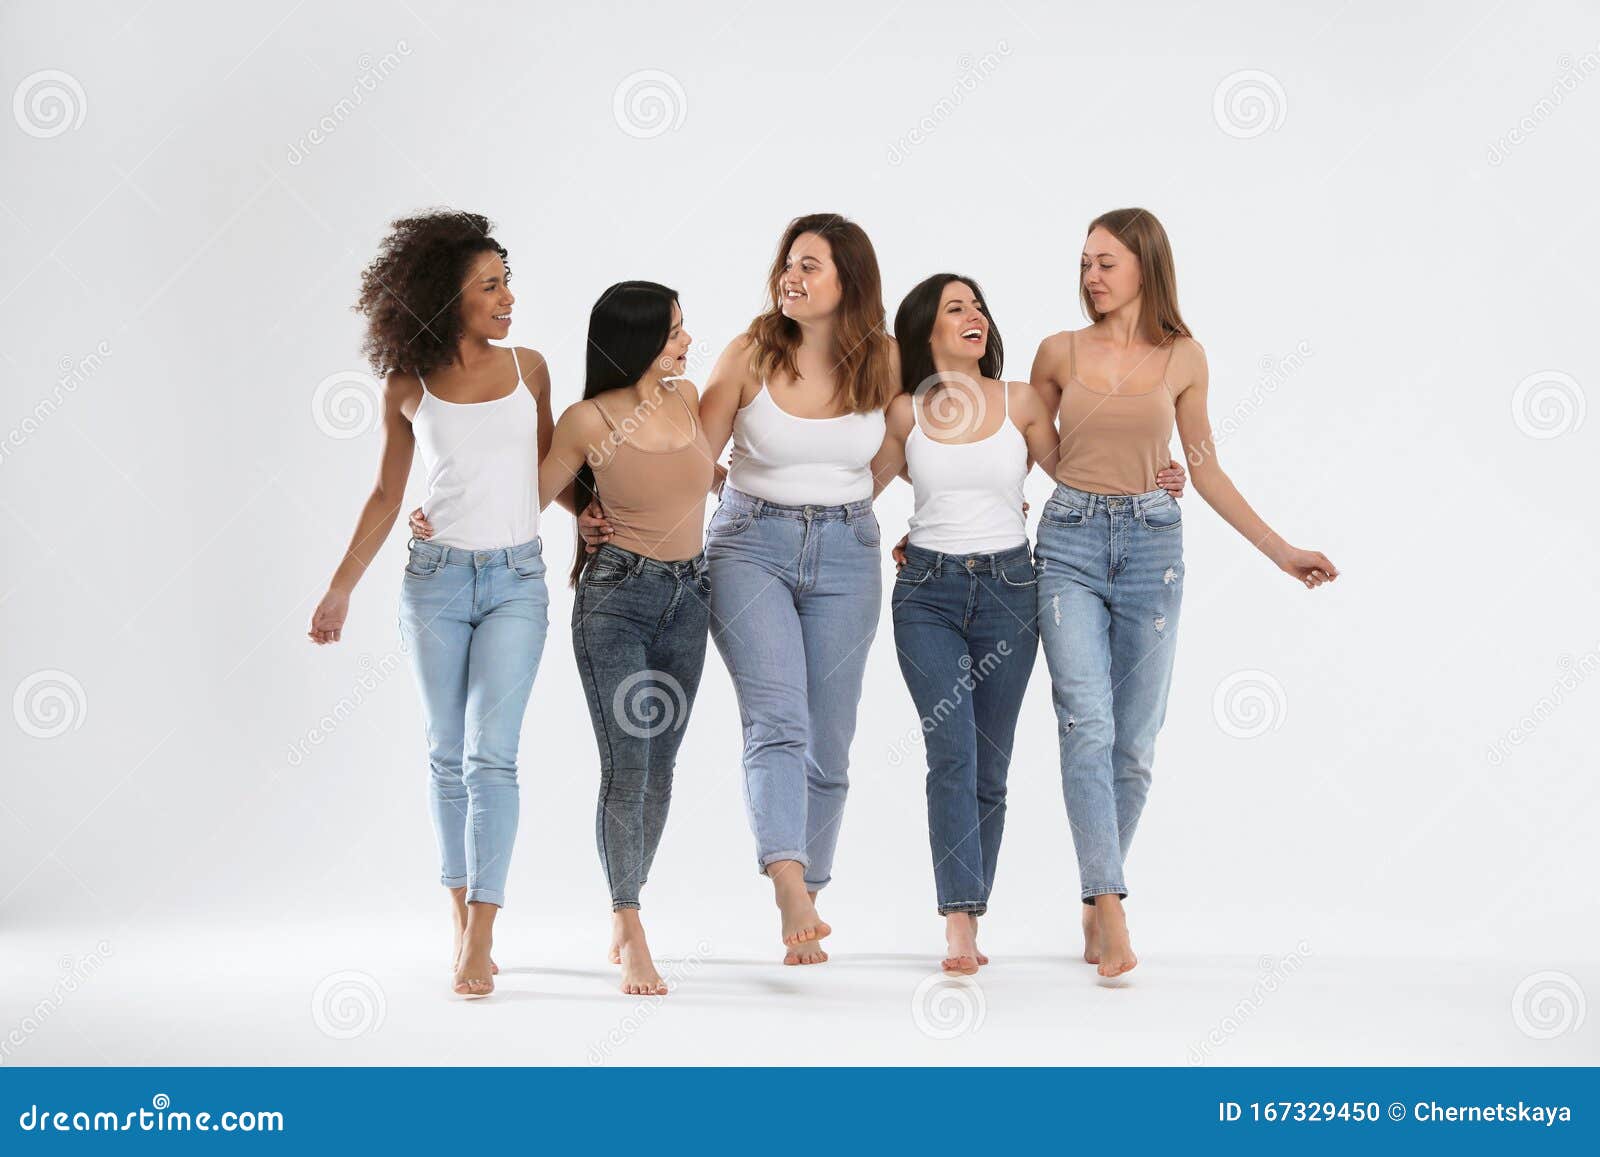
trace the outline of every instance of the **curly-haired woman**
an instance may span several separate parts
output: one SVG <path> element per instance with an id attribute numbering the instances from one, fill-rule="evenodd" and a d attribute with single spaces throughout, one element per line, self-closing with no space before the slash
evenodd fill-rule
<path id="1" fill-rule="evenodd" d="M 401 594 L 400 628 L 411 655 L 426 718 L 432 808 L 442 861 L 441 880 L 451 895 L 455 938 L 454 991 L 467 997 L 493 991 L 492 928 L 504 891 L 518 820 L 517 750 L 521 724 L 546 637 L 548 602 L 539 531 L 538 465 L 553 437 L 548 370 L 537 351 L 494 345 L 508 336 L 513 303 L 506 250 L 491 236 L 491 223 L 481 215 L 441 210 L 396 221 L 364 276 L 356 309 L 368 319 L 365 351 L 375 371 L 386 376 L 382 452 L 377 480 L 360 514 L 354 535 L 311 619 L 309 638 L 318 645 L 340 641 L 351 592 L 394 527 L 415 452 L 420 450 L 427 484 L 424 507 L 435 531 L 431 541 L 411 543 Z"/>

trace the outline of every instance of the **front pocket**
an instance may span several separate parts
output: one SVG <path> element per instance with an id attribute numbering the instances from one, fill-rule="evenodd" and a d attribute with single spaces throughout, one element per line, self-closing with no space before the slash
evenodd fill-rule
<path id="1" fill-rule="evenodd" d="M 998 569 L 999 578 L 1004 585 L 1014 588 L 1029 588 L 1037 586 L 1037 576 L 1033 563 L 1027 560 L 1018 560 Z"/>
<path id="2" fill-rule="evenodd" d="M 438 572 L 442 564 L 442 557 L 436 554 L 419 555 L 413 551 L 409 556 L 404 571 L 406 577 L 414 579 L 425 579 L 431 577 Z"/>
<path id="3" fill-rule="evenodd" d="M 510 564 L 511 569 L 519 579 L 529 580 L 541 578 L 546 574 L 546 565 L 543 561 L 541 556 L 530 556 L 522 559 L 513 560 Z"/>
<path id="4" fill-rule="evenodd" d="M 720 506 L 708 524 L 706 533 L 708 537 L 723 538 L 729 537 L 742 533 L 753 523 L 753 512 L 743 511 L 725 514 L 724 509 Z"/>
<path id="5" fill-rule="evenodd" d="M 850 520 L 852 528 L 858 541 L 864 546 L 871 548 L 879 548 L 881 541 L 881 531 L 874 513 L 868 512 Z"/>
<path id="6" fill-rule="evenodd" d="M 1180 526 L 1182 521 L 1181 510 L 1177 501 L 1170 498 L 1153 506 L 1146 506 L 1141 511 L 1141 519 L 1148 530 L 1155 531 L 1169 530 Z"/>
<path id="7" fill-rule="evenodd" d="M 619 584 L 627 578 L 630 572 L 628 568 L 608 560 L 589 564 L 582 573 L 582 580 L 587 586 L 613 586 Z"/>
<path id="8" fill-rule="evenodd" d="M 895 582 L 902 587 L 914 587 L 927 581 L 933 574 L 932 568 L 920 567 L 908 563 L 898 570 Z"/>
<path id="9" fill-rule="evenodd" d="M 1072 506 L 1055 500 L 1046 503 L 1041 513 L 1041 521 L 1054 526 L 1075 528 L 1083 526 L 1087 521 L 1087 512 L 1084 508 Z"/>

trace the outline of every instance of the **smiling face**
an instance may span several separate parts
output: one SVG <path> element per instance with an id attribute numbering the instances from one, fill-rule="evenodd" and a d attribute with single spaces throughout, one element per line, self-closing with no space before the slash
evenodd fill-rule
<path id="1" fill-rule="evenodd" d="M 779 304 L 784 316 L 798 322 L 815 321 L 831 315 L 839 306 L 843 293 L 842 282 L 828 242 L 815 233 L 801 233 L 791 246 L 779 279 Z"/>
<path id="2" fill-rule="evenodd" d="M 498 253 L 488 251 L 473 255 L 462 285 L 460 304 L 463 337 L 485 340 L 502 340 L 508 336 L 511 323 L 511 313 L 515 299 L 509 287 L 509 273 Z"/>
<path id="3" fill-rule="evenodd" d="M 974 289 L 965 282 L 953 281 L 943 287 L 929 340 L 931 352 L 936 365 L 974 362 L 980 360 L 987 350 L 990 325 L 985 308 Z"/>
<path id="4" fill-rule="evenodd" d="M 1108 229 L 1100 225 L 1090 233 L 1085 243 L 1080 265 L 1083 288 L 1098 313 L 1103 316 L 1137 299 L 1142 289 L 1142 280 L 1138 256 Z"/>
<path id="5" fill-rule="evenodd" d="M 686 370 L 688 353 L 694 339 L 684 330 L 682 312 L 675 300 L 672 305 L 670 330 L 663 346 L 655 361 L 660 376 L 665 378 L 682 376 Z"/>

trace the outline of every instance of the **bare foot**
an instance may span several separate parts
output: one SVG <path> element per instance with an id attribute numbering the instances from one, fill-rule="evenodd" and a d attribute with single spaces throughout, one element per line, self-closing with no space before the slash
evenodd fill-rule
<path id="1" fill-rule="evenodd" d="M 668 987 L 656 968 L 649 950 L 638 909 L 620 909 L 614 912 L 614 926 L 613 941 L 618 963 L 622 966 L 620 990 L 626 995 L 663 996 L 668 994 Z"/>
<path id="2" fill-rule="evenodd" d="M 1086 962 L 1092 964 L 1100 964 L 1100 942 L 1094 906 L 1089 904 L 1082 904 L 1082 926 L 1085 946 L 1083 957 Z"/>
<path id="3" fill-rule="evenodd" d="M 783 958 L 783 965 L 802 965 L 823 963 L 829 961 L 829 955 L 822 947 L 819 941 L 809 941 L 790 947 Z"/>
<path id="4" fill-rule="evenodd" d="M 782 925 L 782 939 L 785 945 L 792 948 L 802 944 L 818 941 L 831 934 L 831 927 L 819 917 L 815 905 L 815 894 L 807 892 L 804 886 L 802 865 L 795 861 L 778 861 L 768 867 L 768 873 L 774 884 L 776 902 L 780 910 Z"/>
<path id="5" fill-rule="evenodd" d="M 488 996 L 494 989 L 491 968 L 489 944 L 481 938 L 470 938 L 465 946 L 455 971 L 454 990 L 457 994 L 470 997 Z"/>
<path id="6" fill-rule="evenodd" d="M 466 887 L 449 889 L 452 902 L 453 938 L 452 971 L 459 969 L 463 942 L 468 918 L 466 895 Z M 491 975 L 497 975 L 500 970 L 491 958 L 490 963 Z"/>
<path id="7" fill-rule="evenodd" d="M 990 961 L 989 959 L 976 944 L 976 936 L 979 917 L 971 914 L 970 918 L 972 925 L 974 938 L 973 943 L 977 961 L 980 966 L 988 965 Z"/>
<path id="8" fill-rule="evenodd" d="M 980 965 L 976 947 L 976 933 L 973 919 L 967 912 L 953 912 L 946 915 L 947 956 L 940 962 L 943 972 L 972 975 L 977 973 Z"/>
<path id="9" fill-rule="evenodd" d="M 1103 977 L 1112 978 L 1120 976 L 1132 970 L 1138 962 L 1132 948 L 1123 906 L 1120 898 L 1113 894 L 1097 897 L 1095 906 L 1100 944 L 1100 958 L 1097 971 Z"/>

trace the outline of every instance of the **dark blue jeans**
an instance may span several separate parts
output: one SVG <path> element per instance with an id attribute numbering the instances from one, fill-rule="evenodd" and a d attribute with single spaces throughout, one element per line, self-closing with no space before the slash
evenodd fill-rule
<path id="1" fill-rule="evenodd" d="M 1036 580 L 1027 544 L 997 554 L 951 555 L 909 546 L 891 598 L 899 664 L 920 716 L 927 752 L 926 788 L 929 831 L 939 912 L 984 914 L 992 888 L 1004 824 L 1006 784 L 1017 718 L 1038 648 Z"/>
<path id="2" fill-rule="evenodd" d="M 572 619 L 574 651 L 588 702 L 601 760 L 601 779 L 596 821 L 597 844 L 611 893 L 613 909 L 636 908 L 661 837 L 668 811 L 675 760 L 701 678 L 708 636 L 710 587 L 703 553 L 685 561 L 663 562 L 607 544 L 595 553 L 581 576 Z"/>

